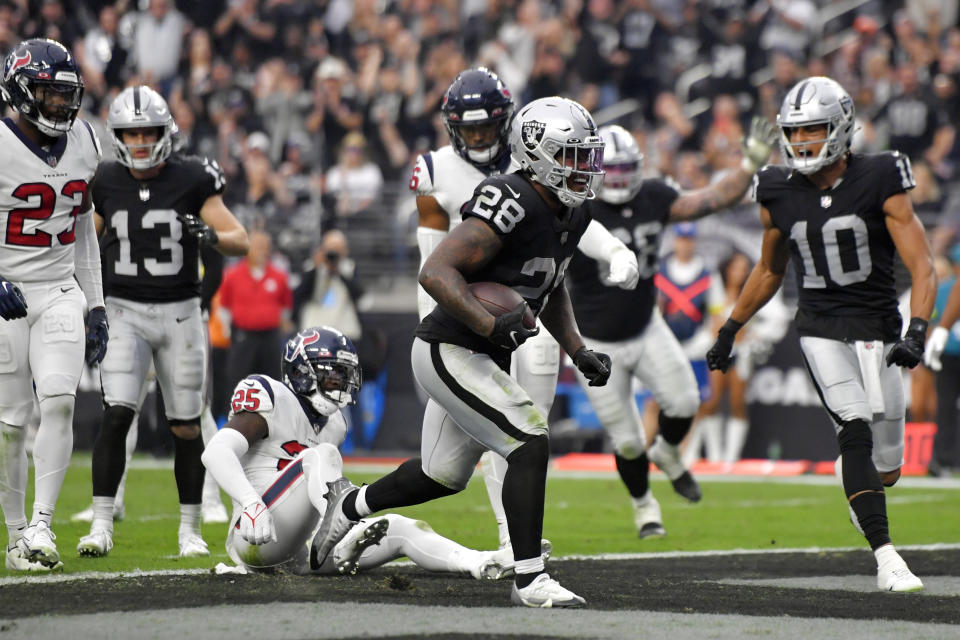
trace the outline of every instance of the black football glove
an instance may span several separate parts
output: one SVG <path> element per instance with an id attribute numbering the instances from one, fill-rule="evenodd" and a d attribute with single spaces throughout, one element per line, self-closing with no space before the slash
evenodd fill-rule
<path id="1" fill-rule="evenodd" d="M 913 317 L 910 322 L 906 333 L 893 347 L 887 356 L 886 361 L 887 366 L 897 365 L 902 367 L 913 368 L 922 362 L 928 322 L 921 318 Z"/>
<path id="2" fill-rule="evenodd" d="M 728 319 L 718 332 L 717 338 L 714 344 L 706 354 L 706 362 L 710 370 L 719 370 L 725 374 L 733 360 L 731 354 L 733 347 L 736 334 L 743 325 L 735 320 Z"/>
<path id="3" fill-rule="evenodd" d="M 583 346 L 575 352 L 572 358 L 575 365 L 588 381 L 588 386 L 604 386 L 608 381 L 611 371 L 612 360 L 607 354 L 590 350 Z"/>
<path id="4" fill-rule="evenodd" d="M 526 328 L 523 323 L 523 316 L 527 306 L 525 301 L 509 312 L 496 317 L 492 332 L 487 338 L 492 342 L 503 349 L 515 350 L 529 338 L 539 333 L 539 327 L 532 329 Z"/>
<path id="5" fill-rule="evenodd" d="M 95 363 L 100 363 L 103 359 L 107 350 L 108 334 L 108 323 L 104 307 L 95 307 L 89 311 L 86 322 L 86 345 L 85 356 L 87 364 L 92 366 Z"/>
<path id="6" fill-rule="evenodd" d="M 201 246 L 211 246 L 216 245 L 218 241 L 218 237 L 215 230 L 211 228 L 198 216 L 187 214 L 178 214 L 178 218 L 183 226 L 187 234 L 195 237 Z"/>
<path id="7" fill-rule="evenodd" d="M 11 282 L 0 276 L 0 316 L 5 320 L 11 320 L 26 317 L 27 313 L 27 306 L 25 298 L 19 288 Z"/>

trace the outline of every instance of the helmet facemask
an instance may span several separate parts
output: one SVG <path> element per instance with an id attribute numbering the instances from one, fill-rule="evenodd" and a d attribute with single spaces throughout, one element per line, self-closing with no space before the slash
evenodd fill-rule
<path id="1" fill-rule="evenodd" d="M 46 81 L 32 78 L 21 74 L 14 79 L 28 100 L 21 105 L 20 111 L 24 118 L 35 126 L 42 133 L 50 137 L 59 137 L 71 129 L 80 108 L 84 90 L 83 86 L 80 82 L 58 81 Z"/>
<path id="2" fill-rule="evenodd" d="M 112 138 L 114 148 L 120 163 L 133 169 L 144 170 L 157 166 L 166 160 L 173 151 L 174 137 L 178 131 L 166 101 L 158 93 L 146 86 L 141 85 L 127 88 L 116 97 L 110 107 L 106 124 Z M 133 145 L 125 142 L 123 138 L 123 130 L 156 128 L 158 135 L 156 141 L 150 143 Z M 147 147 L 150 152 L 144 157 L 139 157 L 136 151 Z"/>
<path id="3" fill-rule="evenodd" d="M 805 175 L 811 175 L 841 159 L 850 150 L 855 123 L 853 101 L 843 88 L 830 78 L 814 77 L 799 82 L 787 94 L 777 118 L 782 153 L 788 166 Z M 796 142 L 790 141 L 790 134 L 794 129 L 802 127 L 813 127 L 818 125 L 825 125 L 825 135 L 821 139 Z M 812 154 L 810 146 L 823 144 L 816 154 Z"/>
<path id="4" fill-rule="evenodd" d="M 496 162 L 505 146 L 506 133 L 510 118 L 501 118 L 496 120 L 484 119 L 477 122 L 471 122 L 465 119 L 470 112 L 465 112 L 463 121 L 456 121 L 452 115 L 443 119 L 454 148 L 462 151 L 470 162 L 479 166 L 486 166 Z"/>
<path id="5" fill-rule="evenodd" d="M 601 128 L 599 132 L 605 143 L 603 168 L 604 176 L 597 197 L 605 202 L 618 205 L 626 203 L 633 199 L 642 187 L 643 177 L 642 173 L 643 155 L 631 133 L 618 125 L 608 125 Z"/>
<path id="6" fill-rule="evenodd" d="M 596 192 L 601 186 L 604 174 L 603 165 L 603 156 L 604 148 L 602 140 L 598 140 L 562 146 L 553 157 L 558 164 L 547 177 L 548 186 L 554 190 L 563 205 L 577 208 L 586 200 L 596 198 Z"/>

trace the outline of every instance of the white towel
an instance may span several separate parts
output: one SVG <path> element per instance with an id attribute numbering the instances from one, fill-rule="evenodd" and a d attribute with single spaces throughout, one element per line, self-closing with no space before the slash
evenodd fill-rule
<path id="1" fill-rule="evenodd" d="M 885 408 L 880 376 L 883 365 L 884 351 L 883 341 L 876 340 L 874 341 L 858 341 L 854 343 L 859 364 L 865 393 L 872 412 L 876 414 L 883 413 Z"/>

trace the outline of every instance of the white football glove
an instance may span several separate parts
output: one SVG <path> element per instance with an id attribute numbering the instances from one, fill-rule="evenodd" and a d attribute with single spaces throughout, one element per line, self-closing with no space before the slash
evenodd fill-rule
<path id="1" fill-rule="evenodd" d="M 770 121 L 761 116 L 754 116 L 751 122 L 749 135 L 745 139 L 741 139 L 741 146 L 743 157 L 741 166 L 746 171 L 752 174 L 767 164 L 773 148 L 778 139 L 778 130 Z"/>
<path id="2" fill-rule="evenodd" d="M 633 289 L 637 286 L 639 278 L 639 271 L 637 257 L 634 252 L 624 247 L 614 251 L 610 256 L 609 271 L 607 277 L 607 281 L 623 289 Z"/>
<path id="3" fill-rule="evenodd" d="M 924 362 L 932 371 L 940 371 L 942 368 L 941 358 L 950 335 L 949 330 L 941 326 L 937 326 L 932 331 L 927 341 L 924 353 Z"/>
<path id="4" fill-rule="evenodd" d="M 277 542 L 277 537 L 271 513 L 264 503 L 259 500 L 246 506 L 241 515 L 239 533 L 241 537 L 249 543 L 255 545 L 261 545 L 271 541 Z"/>

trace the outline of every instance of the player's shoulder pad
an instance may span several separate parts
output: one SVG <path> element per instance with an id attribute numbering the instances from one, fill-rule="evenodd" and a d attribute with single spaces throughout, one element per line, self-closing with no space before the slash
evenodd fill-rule
<path id="1" fill-rule="evenodd" d="M 218 194 L 222 194 L 226 186 L 226 177 L 223 170 L 215 159 L 198 156 L 189 155 L 187 156 L 179 156 L 173 161 L 181 163 L 183 167 L 187 169 L 190 175 L 199 182 L 207 184 L 213 193 Z"/>
<path id="2" fill-rule="evenodd" d="M 231 400 L 231 409 L 234 414 L 244 411 L 259 413 L 268 413 L 274 408 L 276 401 L 276 391 L 272 382 L 268 377 L 254 374 L 246 377 L 238 383 Z"/>
<path id="3" fill-rule="evenodd" d="M 866 173 L 877 181 L 877 188 L 882 191 L 894 193 L 910 190 L 916 186 L 916 182 L 912 169 L 911 161 L 907 155 L 895 150 L 889 150 L 867 154 L 857 155 L 858 161 L 867 163 Z"/>
<path id="4" fill-rule="evenodd" d="M 429 196 L 435 194 L 435 163 L 434 152 L 428 152 L 418 156 L 413 170 L 409 185 L 410 189 L 415 192 L 417 196 Z"/>
<path id="5" fill-rule="evenodd" d="M 791 175 L 791 171 L 788 167 L 769 164 L 761 168 L 754 174 L 749 191 L 749 195 L 752 201 L 757 202 L 761 202 L 767 198 L 771 189 L 775 189 L 784 185 Z"/>
<path id="6" fill-rule="evenodd" d="M 88 121 L 80 118 L 76 118 L 73 128 L 78 131 L 80 139 L 92 146 L 96 164 L 102 159 L 102 147 L 95 131 Z"/>

